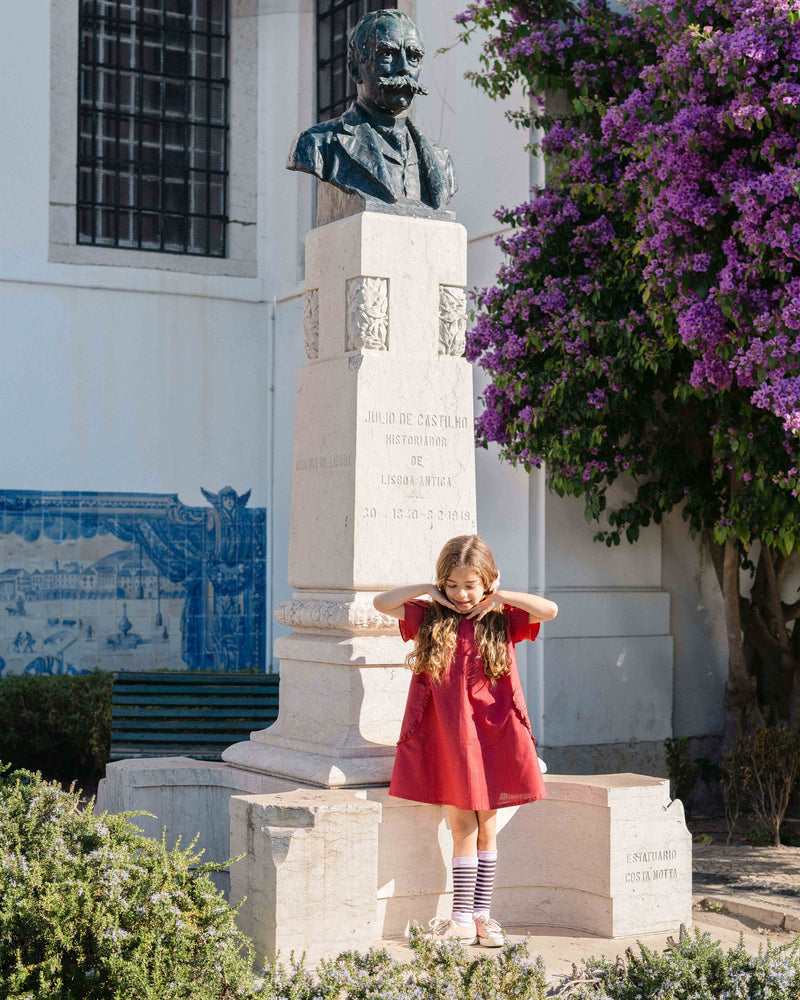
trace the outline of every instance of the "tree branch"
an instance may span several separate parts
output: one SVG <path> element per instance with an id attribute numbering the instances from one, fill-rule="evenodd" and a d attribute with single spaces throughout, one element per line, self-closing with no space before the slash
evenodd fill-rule
<path id="1" fill-rule="evenodd" d="M 784 581 L 785 575 L 791 561 L 791 557 L 786 557 L 781 553 L 776 553 L 774 561 L 775 565 L 775 571 L 778 588 L 780 589 Z"/>
<path id="2" fill-rule="evenodd" d="M 800 599 L 792 604 L 782 604 L 783 617 L 786 622 L 792 621 L 800 619 Z"/>
<path id="3" fill-rule="evenodd" d="M 704 538 L 708 546 L 709 552 L 721 592 L 724 591 L 724 577 L 723 573 L 724 559 L 724 550 L 722 545 L 715 540 L 712 529 L 705 529 L 703 533 Z"/>
<path id="4" fill-rule="evenodd" d="M 742 598 L 740 605 L 740 610 L 745 632 L 753 645 L 763 659 L 768 660 L 773 656 L 782 652 L 783 648 L 779 640 L 772 634 L 764 620 L 757 606 Z"/>
<path id="5" fill-rule="evenodd" d="M 729 685 L 738 692 L 752 692 L 754 679 L 748 671 L 744 656 L 741 632 L 739 577 L 739 556 L 734 542 L 730 538 L 724 543 L 723 558 L 723 596 L 726 614 L 726 626 L 729 656 Z"/>
<path id="6" fill-rule="evenodd" d="M 772 551 L 762 545 L 759 562 L 764 562 L 767 585 L 767 607 L 773 619 L 775 637 L 780 644 L 782 652 L 786 650 L 787 645 L 786 641 L 787 637 L 782 607 Z"/>

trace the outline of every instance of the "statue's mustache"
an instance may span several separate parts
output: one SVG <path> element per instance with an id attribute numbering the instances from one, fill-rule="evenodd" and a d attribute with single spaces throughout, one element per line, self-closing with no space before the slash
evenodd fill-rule
<path id="1" fill-rule="evenodd" d="M 382 87 L 389 90 L 410 90 L 413 94 L 428 95 L 428 90 L 421 83 L 408 76 L 390 76 L 379 78 L 377 82 Z"/>

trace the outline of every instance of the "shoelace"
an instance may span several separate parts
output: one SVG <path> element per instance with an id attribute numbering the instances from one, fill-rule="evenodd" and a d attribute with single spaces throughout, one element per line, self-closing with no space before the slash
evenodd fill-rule
<path id="1" fill-rule="evenodd" d="M 430 929 L 430 933 L 434 935 L 441 934 L 447 929 L 452 921 L 450 918 L 443 918 L 435 917 L 428 921 L 428 926 Z"/>
<path id="2" fill-rule="evenodd" d="M 452 918 L 443 918 L 435 917 L 428 921 L 429 933 L 432 936 L 440 936 L 444 937 L 446 932 L 451 925 L 456 926 Z M 471 936 L 463 939 L 459 934 L 451 935 L 455 940 L 468 941 L 472 940 Z"/>
<path id="3" fill-rule="evenodd" d="M 494 933 L 503 933 L 502 929 L 498 922 L 492 918 L 482 918 L 484 919 L 477 918 L 476 923 L 479 930 Z"/>

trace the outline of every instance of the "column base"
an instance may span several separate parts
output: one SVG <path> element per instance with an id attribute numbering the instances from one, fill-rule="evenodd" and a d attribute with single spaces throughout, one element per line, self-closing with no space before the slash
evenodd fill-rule
<path id="1" fill-rule="evenodd" d="M 354 756 L 330 756 L 250 740 L 232 745 L 223 752 L 222 757 L 225 762 L 249 770 L 315 787 L 328 788 L 342 788 L 386 785 L 390 782 L 396 747 L 376 747 L 374 754 Z"/>

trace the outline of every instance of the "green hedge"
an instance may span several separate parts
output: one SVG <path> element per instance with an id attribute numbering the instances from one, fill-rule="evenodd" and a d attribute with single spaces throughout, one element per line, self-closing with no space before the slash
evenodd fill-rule
<path id="1" fill-rule="evenodd" d="M 166 850 L 163 843 L 143 837 L 124 815 L 96 815 L 81 806 L 78 796 L 23 770 L 6 774 L 0 766 L 0 996 L 5 1000 L 249 1000 L 255 993 L 251 971 L 252 945 L 235 927 L 235 914 L 207 877 L 214 866 L 198 866 L 199 855 L 191 847 Z"/>
<path id="2" fill-rule="evenodd" d="M 796 1000 L 800 995 L 800 954 L 797 941 L 774 948 L 768 940 L 756 955 L 749 954 L 742 939 L 737 947 L 724 951 L 718 942 L 696 928 L 693 936 L 686 934 L 682 927 L 681 940 L 664 953 L 650 950 L 639 942 L 639 955 L 628 950 L 626 963 L 589 959 L 578 978 L 587 984 L 566 995 L 585 1000 Z"/>
<path id="3" fill-rule="evenodd" d="M 48 779 L 66 782 L 102 777 L 109 753 L 111 734 L 111 698 L 113 675 L 104 671 L 86 675 L 72 676 L 12 676 L 0 680 L 0 759 L 10 762 L 14 767 L 40 771 Z"/>

